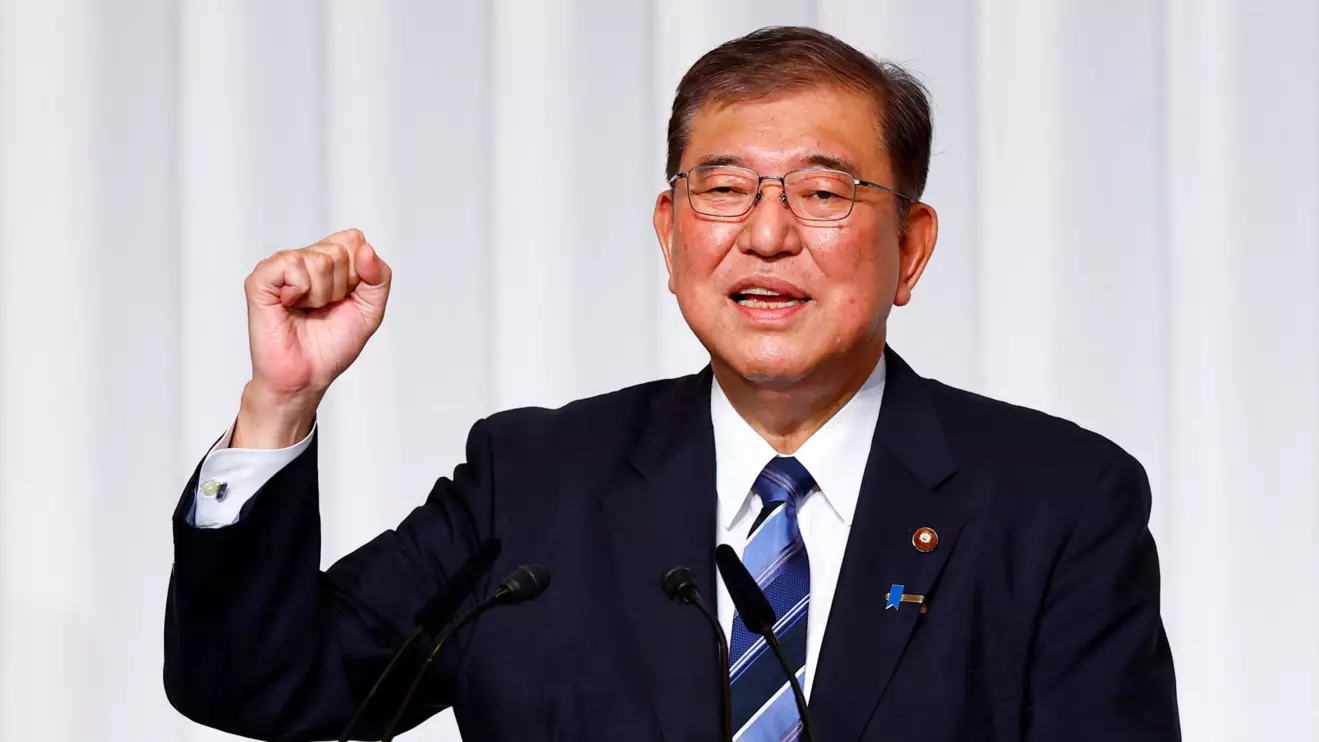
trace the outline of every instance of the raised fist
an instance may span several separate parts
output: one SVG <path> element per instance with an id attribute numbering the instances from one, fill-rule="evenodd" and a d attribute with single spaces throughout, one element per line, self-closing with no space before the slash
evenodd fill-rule
<path id="1" fill-rule="evenodd" d="M 352 364 L 383 320 L 390 286 L 391 272 L 359 230 L 351 229 L 331 235 L 309 247 L 277 253 L 259 263 L 245 281 L 252 378 L 245 392 L 233 446 L 267 448 L 290 443 L 289 438 L 309 427 L 317 405 L 332 382 Z M 274 431 L 294 427 L 277 435 Z"/>

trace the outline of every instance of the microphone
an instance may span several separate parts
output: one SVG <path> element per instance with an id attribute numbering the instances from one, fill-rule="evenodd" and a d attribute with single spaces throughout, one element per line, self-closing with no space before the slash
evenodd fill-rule
<path id="1" fill-rule="evenodd" d="M 413 629 L 378 677 L 339 736 L 339 742 L 346 742 L 370 703 L 403 655 L 423 633 L 432 634 L 438 631 L 457 611 L 466 595 L 474 590 L 477 583 L 487 574 L 502 551 L 501 541 L 497 538 L 491 538 L 484 541 L 478 548 L 452 575 L 415 615 Z"/>
<path id="2" fill-rule="evenodd" d="M 488 601 L 500 604 L 512 605 L 528 602 L 535 599 L 547 589 L 552 578 L 547 568 L 538 564 L 519 566 L 514 572 L 508 575 Z"/>
<path id="3" fill-rule="evenodd" d="M 452 621 L 441 634 L 434 647 L 421 666 L 394 716 L 387 727 L 380 742 L 390 742 L 394 738 L 396 730 L 431 664 L 448 638 L 459 629 L 489 610 L 499 605 L 514 605 L 528 602 L 537 598 L 549 587 L 551 576 L 547 568 L 537 564 L 519 566 L 513 573 L 506 576 L 494 593 Z"/>
<path id="4" fill-rule="evenodd" d="M 716 564 L 738 614 L 749 631 L 763 637 L 787 675 L 796 703 L 803 726 L 803 738 L 809 742 L 814 740 L 813 727 L 804 694 L 795 676 L 795 669 L 791 667 L 773 631 L 776 618 L 773 608 L 732 547 L 722 543 L 716 549 Z"/>
<path id="5" fill-rule="evenodd" d="M 726 636 L 714 613 L 700 595 L 692 572 L 685 567 L 676 566 L 663 573 L 660 587 L 669 599 L 682 604 L 695 606 L 706 618 L 713 630 L 717 644 L 717 675 L 720 680 L 720 686 L 722 706 L 722 741 L 732 742 L 731 696 L 729 670 L 729 649 Z"/>

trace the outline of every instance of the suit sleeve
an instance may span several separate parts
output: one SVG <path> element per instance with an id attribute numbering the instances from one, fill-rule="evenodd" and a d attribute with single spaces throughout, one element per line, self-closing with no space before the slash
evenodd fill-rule
<path id="1" fill-rule="evenodd" d="M 1180 739 L 1179 723 L 1172 657 L 1160 616 L 1160 576 L 1155 545 L 1147 526 L 1151 500 L 1147 476 L 1138 462 L 1124 453 L 1099 476 L 1098 486 L 1080 515 L 1056 565 L 1045 597 L 1033 647 L 1026 711 L 1027 740 L 1038 742 L 1057 740 L 1123 740 L 1129 742 L 1167 742 Z"/>
<path id="2" fill-rule="evenodd" d="M 239 520 L 246 504 L 273 475 L 293 461 L 307 449 L 316 431 L 315 424 L 303 440 L 287 448 L 266 450 L 230 448 L 235 425 L 231 425 L 203 459 L 198 476 L 199 482 L 213 481 L 223 486 L 222 494 L 208 493 L 203 486 L 195 490 L 190 524 L 200 528 L 219 528 L 231 525 Z"/>
<path id="3" fill-rule="evenodd" d="M 411 628 L 417 610 L 492 530 L 493 490 L 490 444 L 483 421 L 474 426 L 468 438 L 467 462 L 436 483 L 424 505 L 415 509 L 394 531 L 387 531 L 321 573 L 316 441 L 258 490 L 240 521 L 219 530 L 195 528 L 186 519 L 199 474 L 187 484 L 173 520 L 175 557 L 166 606 L 164 683 L 171 704 L 191 720 L 235 734 L 271 740 L 334 739 Z M 457 659 L 442 653 L 403 728 L 408 729 L 453 702 L 452 668 Z M 379 699 L 399 699 L 428 648 L 420 642 L 392 673 L 393 684 L 382 688 Z M 354 732 L 354 738 L 379 738 L 395 704 L 374 702 Z"/>

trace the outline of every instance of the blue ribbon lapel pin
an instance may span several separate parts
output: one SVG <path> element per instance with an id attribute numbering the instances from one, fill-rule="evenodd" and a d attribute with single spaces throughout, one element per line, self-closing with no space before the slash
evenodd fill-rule
<path id="1" fill-rule="evenodd" d="M 885 597 L 886 601 L 886 610 L 892 609 L 896 610 L 900 610 L 901 604 L 906 603 L 919 605 L 921 613 L 926 613 L 928 608 L 925 602 L 925 596 L 921 595 L 906 593 L 904 585 L 897 584 L 893 584 Z"/>

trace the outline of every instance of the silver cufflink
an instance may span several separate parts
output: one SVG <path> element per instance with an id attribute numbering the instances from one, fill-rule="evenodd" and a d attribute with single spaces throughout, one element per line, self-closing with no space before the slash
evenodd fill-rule
<path id="1" fill-rule="evenodd" d="M 210 479 L 203 483 L 200 489 L 201 495 L 205 497 L 212 497 L 221 502 L 227 494 L 227 483 L 216 479 Z"/>

